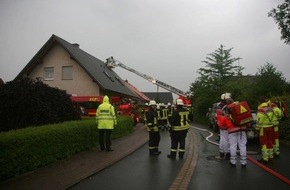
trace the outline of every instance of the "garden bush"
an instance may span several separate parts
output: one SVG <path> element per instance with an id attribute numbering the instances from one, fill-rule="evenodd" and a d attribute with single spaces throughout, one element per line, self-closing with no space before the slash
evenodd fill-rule
<path id="1" fill-rule="evenodd" d="M 68 158 L 77 153 L 91 148 L 96 146 L 98 141 L 98 131 L 95 122 L 95 118 L 90 118 L 77 121 L 69 121 L 57 124 L 46 125 L 39 127 L 32 127 L 0 133 L 0 166 L 1 164 L 0 173 L 0 181 L 3 181 L 15 176 L 28 172 L 55 162 L 61 160 Z M 112 139 L 119 138 L 132 133 L 133 129 L 133 121 L 131 117 L 119 116 L 117 119 L 118 124 L 112 134 Z"/>

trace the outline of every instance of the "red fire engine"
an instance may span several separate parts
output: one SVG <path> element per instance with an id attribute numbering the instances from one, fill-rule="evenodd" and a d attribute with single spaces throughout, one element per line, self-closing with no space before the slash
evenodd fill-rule
<path id="1" fill-rule="evenodd" d="M 79 111 L 82 117 L 95 117 L 97 108 L 101 104 L 103 100 L 103 96 L 71 96 L 71 99 L 74 104 Z M 130 100 L 126 100 L 126 101 L 120 99 L 122 98 L 118 97 L 110 97 L 110 102 L 115 108 L 117 114 L 120 115 L 127 115 L 131 116 L 134 122 L 134 124 L 138 124 L 136 123 L 140 121 L 139 120 L 138 106 L 134 104 L 134 102 Z"/>
<path id="2" fill-rule="evenodd" d="M 96 114 L 96 110 L 100 104 L 101 104 L 103 100 L 103 96 L 71 96 L 71 99 L 74 104 L 79 111 L 82 117 L 94 117 Z"/>

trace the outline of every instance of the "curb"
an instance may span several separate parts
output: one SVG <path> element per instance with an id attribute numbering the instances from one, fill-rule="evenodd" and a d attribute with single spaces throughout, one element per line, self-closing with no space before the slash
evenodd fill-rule
<path id="1" fill-rule="evenodd" d="M 189 132 L 188 130 L 189 138 L 189 152 L 186 160 L 177 176 L 169 188 L 169 190 L 187 190 L 188 187 L 192 177 L 197 161 L 198 155 L 198 148 L 195 134 L 192 130 L 192 128 L 190 128 Z"/>

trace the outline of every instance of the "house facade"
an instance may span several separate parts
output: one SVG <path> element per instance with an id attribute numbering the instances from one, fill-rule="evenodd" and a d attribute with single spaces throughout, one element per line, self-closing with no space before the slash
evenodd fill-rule
<path id="1" fill-rule="evenodd" d="M 37 64 L 28 76 L 28 77 L 36 79 L 37 78 L 41 79 L 42 81 L 50 86 L 55 87 L 66 90 L 68 94 L 71 94 L 81 96 L 104 95 L 100 93 L 100 88 L 92 79 L 82 68 L 74 59 L 71 59 L 70 55 L 64 48 L 59 45 L 55 45 L 43 58 L 41 63 Z"/>
<path id="2" fill-rule="evenodd" d="M 53 34 L 50 38 L 36 54 L 31 60 L 16 77 L 15 80 L 25 77 L 42 80 L 45 83 L 52 87 L 56 87 L 65 91 L 69 94 L 79 96 L 102 96 L 106 95 L 111 96 L 117 96 L 129 98 L 140 98 L 128 88 L 125 82 L 110 68 L 106 66 L 106 63 L 83 51 L 78 44 L 72 44 Z"/>

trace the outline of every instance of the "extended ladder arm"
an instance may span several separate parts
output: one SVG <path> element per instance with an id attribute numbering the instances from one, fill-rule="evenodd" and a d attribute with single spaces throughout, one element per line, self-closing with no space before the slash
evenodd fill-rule
<path id="1" fill-rule="evenodd" d="M 180 95 L 186 97 L 187 97 L 186 93 L 176 88 L 161 81 L 154 79 L 154 78 L 133 69 L 123 64 L 119 61 L 116 60 L 112 57 L 111 57 L 107 59 L 106 63 L 108 67 L 113 68 L 117 66 L 119 66 L 142 77 L 150 82 L 163 88 L 178 95 Z"/>

